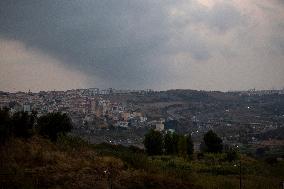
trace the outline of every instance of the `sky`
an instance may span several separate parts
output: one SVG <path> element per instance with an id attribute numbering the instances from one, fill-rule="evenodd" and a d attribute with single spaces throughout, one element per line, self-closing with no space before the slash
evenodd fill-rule
<path id="1" fill-rule="evenodd" d="M 230 90 L 265 89 L 282 89 L 284 85 L 284 0 L 145 0 L 50 0 L 46 1 L 32 0 L 0 0 L 0 91 L 18 91 L 63 90 L 75 88 L 90 88 L 149 89 L 159 90 L 176 89 L 216 90 L 226 91 Z"/>

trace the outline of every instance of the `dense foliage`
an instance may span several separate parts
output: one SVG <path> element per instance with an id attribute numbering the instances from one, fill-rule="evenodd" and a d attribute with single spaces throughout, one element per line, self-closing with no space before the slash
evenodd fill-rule
<path id="1" fill-rule="evenodd" d="M 171 133 L 169 132 L 165 135 L 164 140 L 165 154 L 169 155 L 173 155 L 178 153 L 178 147 L 177 149 L 179 138 L 179 136 L 175 133 Z"/>
<path id="2" fill-rule="evenodd" d="M 147 153 L 150 155 L 161 155 L 164 151 L 164 154 L 169 155 L 178 155 L 181 157 L 187 157 L 192 155 L 193 153 L 193 143 L 190 135 L 187 136 L 175 134 L 177 133 L 171 133 L 169 132 L 164 135 L 161 132 L 153 130 L 151 130 L 145 135 L 144 144 Z"/>
<path id="3" fill-rule="evenodd" d="M 230 148 L 226 153 L 226 159 L 231 162 L 237 160 L 238 158 L 238 153 L 236 149 Z"/>
<path id="4" fill-rule="evenodd" d="M 59 135 L 62 134 L 64 135 L 65 134 L 70 131 L 71 131 L 72 127 L 71 121 L 69 117 L 65 114 L 57 113 L 49 113 L 49 114 L 42 116 L 38 119 L 38 122 L 39 134 L 49 137 L 52 141 L 56 141 Z"/>
<path id="5" fill-rule="evenodd" d="M 31 137 L 34 131 L 35 122 L 36 118 L 36 113 L 34 112 L 30 114 L 27 112 L 17 112 L 12 115 L 11 120 L 12 132 L 15 137 L 18 137 L 27 138 Z"/>
<path id="6" fill-rule="evenodd" d="M 8 109 L 2 109 L 0 112 L 0 140 L 1 144 L 6 143 L 8 139 L 12 137 L 29 138 L 36 133 L 49 137 L 52 141 L 56 141 L 58 136 L 61 134 L 65 135 L 64 134 L 72 129 L 72 124 L 70 118 L 66 114 L 56 113 L 50 113 L 37 118 L 37 112 L 31 112 L 31 113 L 20 111 L 22 112 L 17 112 L 12 114 Z"/>
<path id="7" fill-rule="evenodd" d="M 94 188 L 101 189 L 105 188 L 128 189 L 134 188 L 141 189 L 152 188 L 175 189 L 183 188 L 200 189 L 210 188 L 229 189 L 236 189 L 240 188 L 240 172 L 239 161 L 228 161 L 225 153 L 203 153 L 203 157 L 200 161 L 194 154 L 191 160 L 176 156 L 149 156 L 141 150 L 134 147 L 127 147 L 119 145 L 103 144 L 92 145 L 79 138 L 68 136 L 60 136 L 56 142 L 52 142 L 48 139 L 36 136 L 34 136 L 28 139 L 14 138 L 8 141 L 0 150 L 0 163 L 1 173 L 0 186 L 7 189 L 18 188 L 51 188 L 74 189 L 89 189 Z M 242 187 L 248 189 L 258 189 L 279 188 L 284 175 L 284 161 L 265 161 L 241 155 L 242 165 Z"/>
<path id="8" fill-rule="evenodd" d="M 0 110 L 0 142 L 1 144 L 5 143 L 8 139 L 10 134 L 11 129 L 10 124 L 11 119 L 9 114 L 9 110 L 7 109 L 3 109 L 5 110 Z"/>
<path id="9" fill-rule="evenodd" d="M 163 151 L 163 135 L 159 132 L 154 130 L 150 130 L 145 136 L 144 143 L 145 149 L 146 147 L 146 152 L 150 155 L 161 155 Z"/>
<path id="10" fill-rule="evenodd" d="M 194 147 L 193 142 L 191 136 L 192 135 L 187 135 L 186 138 L 187 153 L 188 155 L 192 155 L 194 151 Z"/>
<path id="11" fill-rule="evenodd" d="M 205 134 L 203 140 L 204 138 L 204 142 L 206 146 L 206 151 L 209 152 L 214 153 L 218 153 L 222 152 L 223 148 L 222 139 L 215 133 L 211 130 L 209 131 Z"/>

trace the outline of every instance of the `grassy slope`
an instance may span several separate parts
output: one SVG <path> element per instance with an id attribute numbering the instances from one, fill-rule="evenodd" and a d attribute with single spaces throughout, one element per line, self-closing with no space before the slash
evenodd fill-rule
<path id="1" fill-rule="evenodd" d="M 48 140 L 37 137 L 34 137 L 26 141 L 18 139 L 13 139 L 1 149 L 1 170 L 0 183 L 2 188 L 91 188 L 109 188 L 111 184 L 115 188 L 224 188 L 239 188 L 238 166 L 234 166 L 237 162 L 230 163 L 222 161 L 222 157 L 208 155 L 201 161 L 196 160 L 190 161 L 186 161 L 181 158 L 164 156 L 148 157 L 137 149 L 131 149 L 120 146 L 100 145 L 89 145 L 78 139 L 68 137 L 60 140 L 57 144 L 52 143 Z M 260 161 L 255 160 L 247 157 L 243 157 L 244 184 L 245 188 L 278 188 L 280 180 L 284 180 L 284 166 L 282 162 L 272 166 Z M 111 172 L 110 176 L 103 171 L 107 171 Z"/>

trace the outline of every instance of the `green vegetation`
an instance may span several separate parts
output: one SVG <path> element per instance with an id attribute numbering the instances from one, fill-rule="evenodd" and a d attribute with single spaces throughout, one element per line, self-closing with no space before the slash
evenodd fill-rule
<path id="1" fill-rule="evenodd" d="M 161 154 L 170 155 L 177 155 L 184 158 L 191 156 L 193 153 L 193 143 L 190 135 L 186 136 L 168 132 L 164 136 L 161 132 L 153 130 L 151 130 L 145 135 L 144 144 L 145 148 L 148 155 L 163 155 Z"/>
<path id="2" fill-rule="evenodd" d="M 34 112 L 30 114 L 26 112 L 17 112 L 12 115 L 10 115 L 10 113 L 8 109 L 2 109 L 4 110 L 0 110 L 0 118 L 1 144 L 2 144 L 6 143 L 9 138 L 12 137 L 28 138 L 32 136 L 35 131 L 35 125 L 36 113 Z"/>
<path id="3" fill-rule="evenodd" d="M 52 141 L 56 141 L 59 135 L 65 135 L 66 133 L 71 131 L 72 127 L 71 121 L 69 117 L 65 114 L 57 113 L 50 113 L 46 115 L 42 116 L 38 118 L 36 112 L 33 112 L 30 114 L 26 112 L 17 112 L 11 115 L 8 109 L 0 110 L 0 140 L 1 144 L 5 143 L 12 137 L 29 138 L 35 134 L 39 134 L 52 140 Z"/>
<path id="4" fill-rule="evenodd" d="M 153 130 L 150 130 L 145 136 L 144 143 L 145 149 L 146 147 L 146 152 L 150 155 L 161 155 L 163 152 L 163 137 L 161 133 L 157 131 Z"/>
<path id="5" fill-rule="evenodd" d="M 180 136 L 174 133 L 168 134 L 163 137 L 161 133 L 152 130 L 145 137 L 145 146 L 149 148 L 156 138 L 155 148 L 145 151 L 133 146 L 127 147 L 116 145 L 105 144 L 92 145 L 81 139 L 66 134 L 69 128 L 65 124 L 68 119 L 63 115 L 56 115 L 50 114 L 40 121 L 47 119 L 44 127 L 52 127 L 54 123 L 68 129 L 55 129 L 56 140 L 48 135 L 49 130 L 43 134 L 38 131 L 43 123 L 36 123 L 31 120 L 31 115 L 19 114 L 16 119 L 6 111 L 0 111 L 0 122 L 1 134 L 6 139 L 0 138 L 4 141 L 0 146 L 0 188 L 21 188 L 25 189 L 42 188 L 63 188 L 69 189 L 108 188 L 125 189 L 136 188 L 140 189 L 149 188 L 165 188 L 218 189 L 239 189 L 240 169 L 240 160 L 243 188 L 249 189 L 267 189 L 278 188 L 280 183 L 284 178 L 284 162 L 273 159 L 255 159 L 242 154 L 238 154 L 234 149 L 230 149 L 225 153 L 211 153 L 207 152 L 197 154 L 193 153 L 192 142 L 190 136 Z M 24 128 L 29 137 L 15 134 L 15 129 L 10 129 L 17 122 L 11 120 L 24 120 L 22 124 L 28 124 Z M 150 156 L 147 154 L 160 154 Z M 32 122 L 34 127 L 29 127 Z M 161 155 L 164 150 L 166 155 Z"/>
<path id="6" fill-rule="evenodd" d="M 67 135 L 58 137 L 56 143 L 38 136 L 34 136 L 28 139 L 14 138 L 10 140 L 0 148 L 1 162 L 1 175 L 0 184 L 6 188 L 89 188 L 108 188 L 111 186 L 118 189 L 135 188 L 180 188 L 205 189 L 210 188 L 229 189 L 239 188 L 239 160 L 228 161 L 226 153 L 204 153 L 203 159 L 197 160 L 195 153 L 191 160 L 182 157 L 165 155 L 159 156 L 149 156 L 142 150 L 135 147 L 130 147 L 118 146 L 107 144 L 91 145 L 79 138 L 73 137 Z M 284 161 L 277 161 L 272 164 L 262 160 L 258 160 L 247 156 L 242 155 L 242 178 L 244 188 L 249 189 L 261 189 L 278 188 L 280 183 L 284 177 Z"/>
<path id="7" fill-rule="evenodd" d="M 56 141 L 58 137 L 60 134 L 65 135 L 66 133 L 71 131 L 72 127 L 71 121 L 69 117 L 65 114 L 57 113 L 49 113 L 49 114 L 42 116 L 38 119 L 38 123 L 39 133 L 40 134 L 49 138 L 53 141 Z"/>
<path id="8" fill-rule="evenodd" d="M 165 154 L 170 155 L 174 155 L 178 153 L 178 147 L 177 149 L 179 138 L 179 136 L 175 133 L 167 133 L 164 138 L 165 148 Z"/>
<path id="9" fill-rule="evenodd" d="M 180 137 L 179 135 L 178 146 L 178 154 L 180 157 L 184 157 L 184 159 L 187 155 L 187 144 L 186 139 L 182 134 Z"/>
<path id="10" fill-rule="evenodd" d="M 206 146 L 206 151 L 209 152 L 214 153 L 218 153 L 222 152 L 223 148 L 222 141 L 222 139 L 218 137 L 216 133 L 215 133 L 211 130 L 207 132 L 204 136 L 204 142 Z"/>
<path id="11" fill-rule="evenodd" d="M 5 110 L 0 110 L 0 144 L 4 144 L 8 139 L 10 134 L 11 127 L 10 129 L 10 117 L 8 109 L 3 109 Z"/>
<path id="12" fill-rule="evenodd" d="M 230 162 L 234 161 L 238 159 L 238 153 L 236 149 L 232 148 L 230 148 L 226 153 L 226 160 L 228 160 Z"/>
<path id="13" fill-rule="evenodd" d="M 194 151 L 194 147 L 193 142 L 190 135 L 188 135 L 187 137 L 186 135 L 186 140 L 187 150 L 187 154 L 191 156 L 192 155 Z"/>

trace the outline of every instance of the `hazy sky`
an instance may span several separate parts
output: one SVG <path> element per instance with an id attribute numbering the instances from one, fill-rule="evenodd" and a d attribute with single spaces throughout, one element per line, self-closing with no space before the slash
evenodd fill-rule
<path id="1" fill-rule="evenodd" d="M 27 90 L 37 91 L 44 90 L 97 87 L 102 88 L 109 88 L 139 89 L 150 88 L 160 90 L 175 88 L 185 88 L 211 90 L 238 90 L 254 88 L 261 89 L 284 88 L 284 0 L 157 0 L 0 0 L 0 90 L 8 91 Z"/>

